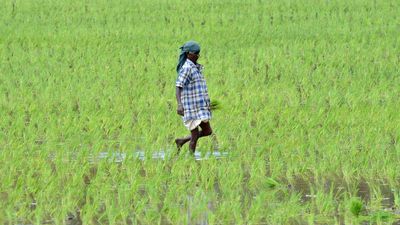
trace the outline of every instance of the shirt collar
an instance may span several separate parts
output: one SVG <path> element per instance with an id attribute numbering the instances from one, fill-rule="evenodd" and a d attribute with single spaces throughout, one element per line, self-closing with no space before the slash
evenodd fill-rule
<path id="1" fill-rule="evenodd" d="M 185 60 L 192 66 L 196 66 L 196 64 L 189 59 Z"/>
<path id="2" fill-rule="evenodd" d="M 189 59 L 186 60 L 186 61 L 190 66 L 198 68 L 200 71 L 202 67 L 203 69 L 203 65 L 201 64 L 196 63 L 198 64 L 196 64 Z"/>

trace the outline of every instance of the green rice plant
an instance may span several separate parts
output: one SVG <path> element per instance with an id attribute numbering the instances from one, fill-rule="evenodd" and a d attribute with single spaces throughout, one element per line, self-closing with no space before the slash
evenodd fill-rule
<path id="1" fill-rule="evenodd" d="M 350 198 L 349 205 L 349 210 L 352 214 L 354 216 L 358 217 L 361 213 L 364 207 L 362 201 L 360 199 L 356 198 L 352 198 L 351 200 Z"/>
<path id="2" fill-rule="evenodd" d="M 310 193 L 314 193 L 316 194 L 310 194 L 316 196 L 311 199 L 312 203 L 313 202 L 312 206 L 315 211 L 316 214 L 322 217 L 330 218 L 334 216 L 335 215 L 336 207 L 337 207 L 336 203 L 336 199 L 334 193 L 334 191 L 332 185 L 330 189 L 327 193 L 320 187 L 316 190 L 312 190 L 312 192 Z"/>
<path id="3" fill-rule="evenodd" d="M 400 208 L 400 191 L 394 191 L 394 205 L 396 208 Z"/>
<path id="4" fill-rule="evenodd" d="M 386 211 L 379 210 L 379 211 L 374 212 L 370 214 L 370 219 L 369 219 L 371 222 L 379 224 L 382 223 L 394 222 L 395 217 L 394 217 L 393 213 Z"/>
<path id="5" fill-rule="evenodd" d="M 277 188 L 275 187 L 279 186 L 279 182 L 274 179 L 270 177 L 268 178 L 267 178 L 265 182 L 266 182 L 267 187 L 272 188 Z"/>
<path id="6" fill-rule="evenodd" d="M 250 223 L 261 223 L 266 221 L 266 218 L 265 209 L 268 203 L 272 200 L 268 193 L 264 192 L 260 192 L 257 196 L 254 197 L 253 203 L 248 210 L 248 212 L 246 220 Z"/>

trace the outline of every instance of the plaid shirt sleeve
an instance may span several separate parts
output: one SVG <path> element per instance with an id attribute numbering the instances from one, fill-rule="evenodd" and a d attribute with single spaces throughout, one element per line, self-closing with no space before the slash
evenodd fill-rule
<path id="1" fill-rule="evenodd" d="M 176 87 L 183 87 L 187 85 L 190 81 L 191 74 L 190 71 L 191 68 L 189 67 L 182 67 L 179 73 L 178 77 L 176 81 Z"/>

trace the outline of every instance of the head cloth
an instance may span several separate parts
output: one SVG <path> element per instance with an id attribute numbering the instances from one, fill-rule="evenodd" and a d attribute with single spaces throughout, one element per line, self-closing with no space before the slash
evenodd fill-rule
<path id="1" fill-rule="evenodd" d="M 180 47 L 181 51 L 180 53 L 178 62 L 176 70 L 178 74 L 179 72 L 179 71 L 185 62 L 187 58 L 187 55 L 185 55 L 189 52 L 198 53 L 200 52 L 200 46 L 197 42 L 193 41 L 189 41 L 184 44 L 184 45 Z"/>

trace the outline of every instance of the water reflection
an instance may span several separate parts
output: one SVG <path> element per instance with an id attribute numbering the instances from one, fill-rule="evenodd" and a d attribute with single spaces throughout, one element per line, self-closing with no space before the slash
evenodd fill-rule
<path id="1" fill-rule="evenodd" d="M 120 163 L 129 158 L 141 160 L 151 159 L 160 160 L 164 160 L 176 156 L 176 151 L 166 151 L 162 150 L 157 152 L 147 153 L 144 151 L 137 151 L 129 153 L 121 152 L 102 152 L 98 153 L 97 157 L 93 154 L 89 156 L 89 162 L 93 162 L 100 159 L 107 159 L 113 162 Z M 197 161 L 207 160 L 212 158 L 217 159 L 227 158 L 230 154 L 227 152 L 214 151 L 202 152 L 198 151 L 193 154 L 186 154 L 185 157 L 193 157 Z"/>

